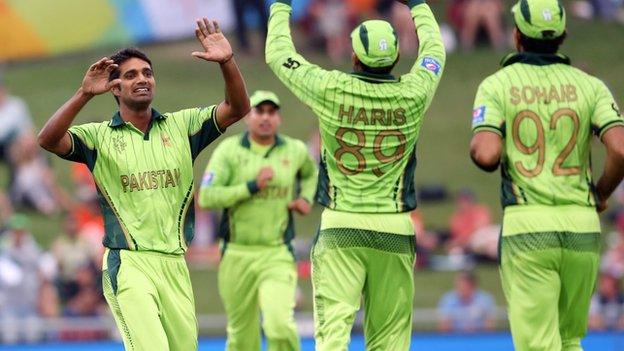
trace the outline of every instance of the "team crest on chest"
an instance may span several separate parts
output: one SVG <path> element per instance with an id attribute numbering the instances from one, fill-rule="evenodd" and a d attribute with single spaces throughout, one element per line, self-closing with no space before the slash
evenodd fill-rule
<path id="1" fill-rule="evenodd" d="M 118 153 L 122 153 L 125 149 L 127 144 L 126 143 L 122 135 L 112 136 L 113 146 Z"/>
<path id="2" fill-rule="evenodd" d="M 172 145 L 170 137 L 166 134 L 162 134 L 161 137 L 161 141 L 162 139 L 163 146 L 167 147 L 171 147 Z"/>
<path id="3" fill-rule="evenodd" d="M 289 167 L 290 165 L 290 160 L 286 159 L 282 159 L 281 162 L 282 166 L 285 167 Z"/>

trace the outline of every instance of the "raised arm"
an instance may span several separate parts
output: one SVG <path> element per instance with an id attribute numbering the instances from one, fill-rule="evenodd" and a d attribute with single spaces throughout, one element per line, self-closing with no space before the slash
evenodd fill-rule
<path id="1" fill-rule="evenodd" d="M 246 89 L 245 82 L 233 56 L 233 52 L 230 44 L 221 31 L 217 22 L 204 18 L 197 21 L 197 26 L 195 33 L 204 50 L 201 52 L 192 52 L 193 56 L 207 61 L 219 63 L 225 84 L 225 99 L 219 105 L 217 109 L 216 116 L 217 123 L 220 129 L 224 130 L 229 126 L 241 119 L 249 112 L 250 108 L 249 100 Z"/>
<path id="2" fill-rule="evenodd" d="M 266 62 L 279 79 L 301 100 L 305 103 L 313 101 L 323 92 L 326 85 L 329 81 L 328 76 L 330 72 L 324 70 L 318 66 L 309 62 L 301 55 L 296 50 L 292 40 L 289 22 L 292 9 L 290 5 L 290 0 L 278 0 L 271 6 L 265 50 L 265 58 Z"/>
<path id="3" fill-rule="evenodd" d="M 118 66 L 105 56 L 89 68 L 78 91 L 64 104 L 58 109 L 46 123 L 38 135 L 38 142 L 41 147 L 60 156 L 68 155 L 72 148 L 72 141 L 70 136 L 67 131 L 77 115 L 93 96 L 107 92 L 115 85 L 121 83 L 120 79 L 109 81 L 109 73 Z"/>
<path id="4" fill-rule="evenodd" d="M 442 75 L 444 69 L 446 58 L 446 53 L 439 27 L 434 15 L 429 7 L 424 0 L 410 0 L 408 1 L 398 1 L 405 3 L 409 6 L 413 20 L 415 24 L 419 45 L 418 56 L 415 63 L 407 76 L 412 79 L 416 79 L 416 85 L 421 89 L 426 89 L 429 93 L 430 101 Z"/>

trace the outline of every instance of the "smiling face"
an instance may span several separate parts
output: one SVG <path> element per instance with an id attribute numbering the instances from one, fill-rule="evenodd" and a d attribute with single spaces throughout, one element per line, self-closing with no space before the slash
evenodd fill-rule
<path id="1" fill-rule="evenodd" d="M 133 110 L 140 110 L 149 107 L 154 97 L 155 85 L 156 85 L 152 69 L 149 63 L 138 58 L 130 58 L 119 66 L 121 83 L 112 89 L 112 93 L 119 99 L 119 103 L 127 106 Z"/>
<path id="2" fill-rule="evenodd" d="M 248 129 L 253 138 L 257 140 L 267 140 L 274 137 L 281 123 L 281 117 L 279 113 L 279 110 L 275 104 L 268 102 L 259 104 L 258 106 L 252 108 L 247 120 Z"/>

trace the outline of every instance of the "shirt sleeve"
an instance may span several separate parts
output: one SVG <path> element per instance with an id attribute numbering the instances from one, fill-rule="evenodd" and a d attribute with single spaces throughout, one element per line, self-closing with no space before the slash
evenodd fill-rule
<path id="1" fill-rule="evenodd" d="M 101 124 L 99 123 L 89 123 L 87 124 L 73 126 L 69 128 L 68 133 L 71 139 L 71 149 L 69 153 L 60 157 L 68 160 L 86 164 L 92 172 L 95 165 L 97 154 L 97 150 L 99 146 L 97 131 Z"/>
<path id="2" fill-rule="evenodd" d="M 609 89 L 604 82 L 598 80 L 598 84 L 596 86 L 596 97 L 593 114 L 592 113 L 591 120 L 592 126 L 597 136 L 601 138 L 607 130 L 613 127 L 624 125 L 624 121 L 621 115 L 618 105 L 617 105 L 613 96 Z"/>
<path id="3" fill-rule="evenodd" d="M 301 55 L 296 50 L 292 40 L 289 22 L 291 11 L 290 1 L 276 2 L 271 6 L 265 50 L 265 56 L 266 62 L 279 79 L 284 83 L 289 90 L 303 102 L 310 106 L 322 103 L 323 93 L 332 73 L 310 63 Z"/>
<path id="4" fill-rule="evenodd" d="M 313 203 L 317 188 L 318 176 L 318 169 L 315 162 L 311 156 L 308 152 L 307 149 L 303 143 L 301 143 L 301 147 L 303 151 L 303 161 L 298 173 L 301 188 L 300 195 L 302 197 L 311 204 Z"/>
<path id="5" fill-rule="evenodd" d="M 232 157 L 232 150 L 228 150 L 227 142 L 223 142 L 215 149 L 202 178 L 199 194 L 199 206 L 203 208 L 219 209 L 220 208 L 229 208 L 239 202 L 249 198 L 259 190 L 257 183 L 253 180 L 232 185 L 233 171 L 229 162 L 229 158 Z"/>
<path id="6" fill-rule="evenodd" d="M 422 0 L 409 0 L 408 4 L 410 7 L 413 20 L 415 24 L 419 45 L 418 57 L 411 69 L 403 78 L 412 82 L 414 86 L 420 90 L 424 90 L 426 94 L 426 107 L 430 104 L 443 72 L 445 65 L 446 57 L 446 53 L 439 27 L 434 15 L 429 6 Z"/>
<path id="7" fill-rule="evenodd" d="M 181 118 L 183 122 L 187 126 L 192 156 L 193 160 L 195 160 L 201 151 L 221 135 L 224 131 L 219 128 L 216 119 L 216 113 L 217 107 L 214 105 L 209 107 L 193 108 L 175 112 L 176 118 Z"/>
<path id="8" fill-rule="evenodd" d="M 488 79 L 484 80 L 478 88 L 474 104 L 472 116 L 472 129 L 474 133 L 482 131 L 490 131 L 500 135 L 502 137 L 504 137 L 504 125 L 505 119 L 501 102 L 495 90 L 491 85 Z"/>

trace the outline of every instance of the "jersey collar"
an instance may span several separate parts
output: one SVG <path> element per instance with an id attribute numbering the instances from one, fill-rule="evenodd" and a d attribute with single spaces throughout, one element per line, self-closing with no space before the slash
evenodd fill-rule
<path id="1" fill-rule="evenodd" d="M 125 121 L 122 118 L 119 111 L 118 110 L 112 118 L 109 124 L 109 127 L 114 128 L 116 128 L 125 125 Z M 166 119 L 166 116 L 161 114 L 161 113 L 156 110 L 152 108 L 151 110 L 152 114 L 152 118 L 151 116 L 152 121 L 155 120 L 162 120 Z"/>
<path id="2" fill-rule="evenodd" d="M 265 156 L 265 158 L 269 156 L 269 155 L 275 148 L 284 144 L 284 140 L 279 134 L 275 134 L 275 142 L 267 152 Z M 242 137 L 241 140 L 241 145 L 245 148 L 250 149 L 251 147 L 251 143 L 249 135 L 249 132 L 245 132 Z"/>
<path id="3" fill-rule="evenodd" d="M 390 74 L 377 74 L 365 72 L 351 72 L 350 74 L 355 77 L 362 80 L 372 83 L 382 83 L 397 82 L 400 80 Z"/>
<path id="4" fill-rule="evenodd" d="M 505 67 L 515 63 L 523 63 L 532 65 L 543 66 L 553 64 L 563 64 L 570 65 L 571 61 L 568 57 L 562 54 L 541 54 L 526 52 L 520 53 L 512 53 L 504 57 L 501 62 L 501 66 Z"/>

